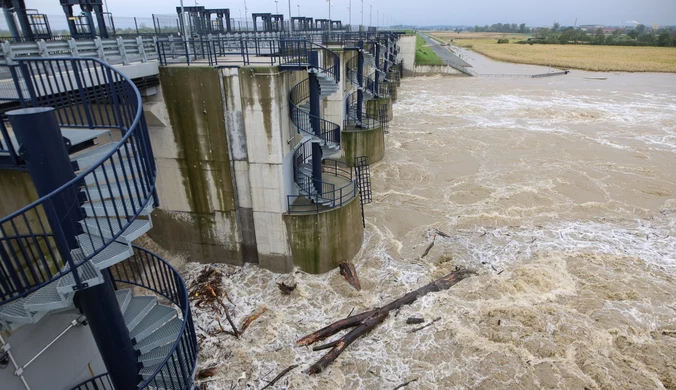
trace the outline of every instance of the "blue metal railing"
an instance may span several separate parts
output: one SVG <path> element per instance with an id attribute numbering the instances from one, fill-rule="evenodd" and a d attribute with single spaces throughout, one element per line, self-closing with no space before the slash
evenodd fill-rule
<path id="1" fill-rule="evenodd" d="M 311 114 L 308 110 L 300 108 L 301 103 L 308 101 L 310 95 L 309 86 L 309 78 L 293 87 L 290 93 L 290 115 L 292 123 L 296 126 L 299 132 L 315 137 L 316 135 L 312 126 L 313 118 L 318 121 L 320 128 L 320 134 L 318 137 L 323 140 L 325 144 L 340 145 L 340 126 L 334 123 L 317 116 Z"/>
<path id="2" fill-rule="evenodd" d="M 73 273 L 75 289 L 85 288 L 76 269 L 97 255 L 114 241 L 152 204 L 157 205 L 155 190 L 156 168 L 143 112 L 140 94 L 131 80 L 107 64 L 95 59 L 54 58 L 50 59 L 28 59 L 18 60 L 21 82 L 26 85 L 27 97 L 24 101 L 26 106 L 55 106 L 57 119 L 61 126 L 94 129 L 119 130 L 121 139 L 83 170 L 73 179 L 51 193 L 0 220 L 0 279 L 0 305 L 25 296 L 65 275 Z M 78 194 L 78 198 L 90 201 L 86 216 L 97 220 L 97 227 L 85 225 L 84 231 L 89 237 L 91 251 L 74 258 L 61 226 L 53 202 L 68 192 Z M 113 192 L 119 193 L 118 200 L 98 209 L 93 206 L 92 200 L 107 198 Z M 73 213 L 81 217 L 81 203 L 72 205 L 66 217 Z M 94 233 L 100 237 L 111 237 L 93 240 Z M 118 233 L 105 235 L 104 231 Z"/>
<path id="3" fill-rule="evenodd" d="M 191 313 L 186 285 L 179 272 L 166 261 L 152 252 L 134 245 L 135 256 L 124 261 L 109 269 L 114 284 L 117 289 L 137 286 L 143 288 L 168 300 L 180 310 L 182 317 L 182 324 L 177 338 L 168 354 L 150 377 L 139 384 L 138 389 L 153 389 L 160 388 L 170 390 L 186 390 L 191 388 L 197 364 L 197 356 L 198 350 L 197 339 Z"/>
<path id="4" fill-rule="evenodd" d="M 232 63 L 239 65 L 264 64 L 274 65 L 278 59 L 280 38 L 232 36 L 225 37 L 208 37 L 192 38 L 185 40 L 179 39 L 165 39 L 157 40 L 157 50 L 161 65 L 166 65 L 176 63 L 181 63 L 189 65 L 195 63 L 204 63 L 210 66 L 226 65 Z"/>
<path id="5" fill-rule="evenodd" d="M 169 263 L 150 251 L 134 245 L 134 257 L 128 259 L 109 269 L 110 275 L 116 289 L 141 287 L 151 293 L 164 297 L 180 310 L 182 317 L 182 325 L 177 338 L 167 355 L 150 377 L 139 384 L 138 389 L 146 389 L 159 388 L 170 390 L 186 390 L 191 388 L 197 363 L 197 340 L 188 300 L 188 293 L 185 283 L 180 274 Z M 92 378 L 72 388 L 72 390 L 114 390 L 107 373 Z"/>
<path id="6" fill-rule="evenodd" d="M 329 175 L 343 179 L 346 184 L 337 188 L 335 184 L 320 181 L 305 173 L 299 167 L 310 162 L 312 158 L 311 141 L 306 141 L 299 146 L 294 155 L 294 181 L 298 184 L 301 195 L 291 195 L 287 196 L 288 213 L 293 214 L 299 214 L 316 213 L 342 207 L 355 198 L 358 193 L 358 184 L 354 177 L 352 167 L 344 162 L 331 159 L 322 160 L 322 175 Z M 310 199 L 312 203 L 303 202 L 304 199 Z M 321 195 L 318 190 L 321 189 Z"/>
<path id="7" fill-rule="evenodd" d="M 112 382 L 112 381 L 107 373 L 101 374 L 92 378 L 82 382 L 71 389 L 72 390 L 116 390 Z"/>

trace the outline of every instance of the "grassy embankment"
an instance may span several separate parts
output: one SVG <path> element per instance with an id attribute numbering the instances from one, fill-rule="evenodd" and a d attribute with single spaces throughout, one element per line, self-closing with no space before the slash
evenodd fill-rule
<path id="1" fill-rule="evenodd" d="M 550 66 L 569 69 L 579 69 L 591 71 L 662 72 L 676 73 L 676 48 L 655 47 L 573 45 L 515 44 L 520 40 L 526 40 L 529 36 L 522 34 L 482 33 L 434 33 L 435 37 L 446 42 L 453 40 L 456 45 L 471 49 L 493 59 L 508 62 Z M 497 38 L 506 38 L 510 40 L 510 44 L 497 44 Z"/>
<path id="2" fill-rule="evenodd" d="M 444 65 L 443 61 L 427 44 L 419 34 L 416 37 L 416 50 L 415 65 Z"/>

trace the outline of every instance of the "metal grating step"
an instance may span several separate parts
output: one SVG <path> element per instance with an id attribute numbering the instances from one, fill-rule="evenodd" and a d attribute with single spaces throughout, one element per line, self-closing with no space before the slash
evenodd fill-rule
<path id="1" fill-rule="evenodd" d="M 157 298 L 153 296 L 133 296 L 124 314 L 125 323 L 129 331 L 132 331 L 141 321 L 145 316 L 157 303 Z"/>
<path id="2" fill-rule="evenodd" d="M 26 297 L 24 305 L 26 310 L 35 312 L 40 311 L 47 311 L 65 308 L 71 305 L 70 295 L 64 296 L 57 291 L 57 281 L 54 281 Z"/>
<path id="3" fill-rule="evenodd" d="M 170 341 L 166 344 L 160 347 L 156 347 L 149 352 L 143 354 L 138 357 L 138 361 L 142 367 L 148 367 L 159 364 L 164 360 L 171 351 L 174 345 L 173 341 L 178 337 L 178 332 L 172 337 L 167 336 L 166 339 Z M 182 348 L 182 344 L 179 344 L 178 348 Z"/>
<path id="4" fill-rule="evenodd" d="M 184 377 L 189 377 L 191 376 L 187 366 L 186 362 L 178 361 L 178 358 L 175 362 L 169 361 L 155 377 L 156 384 L 162 388 L 169 389 L 182 389 L 187 387 L 190 383 L 184 383 Z M 156 366 L 150 366 L 141 369 L 139 373 L 143 380 L 146 380 L 150 378 L 157 368 Z M 187 371 L 187 375 L 184 375 L 178 370 Z"/>
<path id="5" fill-rule="evenodd" d="M 86 199 L 90 201 L 99 201 L 105 199 L 125 197 L 143 197 L 149 194 L 148 190 L 141 180 L 138 180 L 131 178 L 112 181 L 110 184 L 102 183 L 98 186 L 88 186 L 81 189 L 81 191 Z"/>
<path id="6" fill-rule="evenodd" d="M 137 209 L 139 209 L 139 201 L 142 203 L 146 201 L 145 199 L 130 198 L 128 199 L 110 199 L 103 201 L 97 201 L 86 203 L 82 206 L 87 217 L 103 218 L 116 215 L 132 217 Z M 140 211 L 140 215 L 149 215 L 154 209 L 152 200 Z"/>
<path id="7" fill-rule="evenodd" d="M 89 263 L 98 269 L 102 270 L 112 266 L 124 260 L 133 256 L 133 250 L 130 245 L 113 242 L 105 246 L 105 242 L 100 238 L 93 235 L 84 234 L 76 237 L 85 255 L 89 255 L 95 252 L 95 250 L 104 247 L 103 250 L 90 259 Z"/>
<path id="8" fill-rule="evenodd" d="M 139 324 L 130 333 L 134 343 L 139 343 L 173 318 L 177 316 L 176 310 L 170 307 L 162 305 L 157 305 L 150 310 Z"/>
<path id="9" fill-rule="evenodd" d="M 144 168 L 139 161 L 138 167 L 134 161 L 133 165 L 130 161 L 126 160 L 125 161 L 116 163 L 115 165 L 107 164 L 101 167 L 99 167 L 85 177 L 85 182 L 88 186 L 96 188 L 95 183 L 106 183 L 106 179 L 113 184 L 126 178 L 131 179 L 139 178 L 140 176 L 138 172 Z"/>
<path id="10" fill-rule="evenodd" d="M 45 312 L 40 312 L 34 313 L 27 310 L 24 308 L 25 299 L 21 298 L 0 307 L 0 318 L 10 323 L 10 330 L 12 323 L 21 324 L 27 324 L 34 323 L 44 316 Z"/>
<path id="11" fill-rule="evenodd" d="M 149 336 L 142 340 L 142 341 L 135 345 L 135 349 L 141 353 L 141 357 L 146 354 L 148 354 L 156 348 L 172 343 L 176 340 L 180 331 L 182 324 L 182 320 L 178 318 L 174 318 L 162 326 Z M 141 362 L 140 358 L 138 362 Z"/>
<path id="12" fill-rule="evenodd" d="M 119 233 L 121 229 L 120 224 L 116 219 L 102 218 L 87 218 L 79 223 L 82 227 L 84 232 L 91 235 L 105 238 L 106 239 L 112 239 L 115 235 Z M 147 232 L 152 228 L 152 221 L 149 219 L 137 219 L 131 223 L 117 239 L 119 242 L 130 243 Z M 127 221 L 121 221 L 124 227 L 127 223 Z"/>
<path id="13" fill-rule="evenodd" d="M 132 296 L 131 290 L 129 289 L 120 289 L 122 290 L 117 290 L 115 293 L 118 304 L 120 308 L 120 310 L 123 314 L 125 312 L 131 300 Z"/>
<path id="14" fill-rule="evenodd" d="M 71 143 L 71 147 L 75 147 L 81 144 L 92 141 L 100 136 L 105 135 L 111 136 L 110 130 L 77 129 L 61 128 L 61 133 L 63 137 L 67 138 Z"/>
<path id="15" fill-rule="evenodd" d="M 90 149 L 71 158 L 71 161 L 77 162 L 79 170 L 84 170 L 90 167 L 96 163 L 108 153 L 117 148 L 120 143 L 116 142 L 111 142 L 92 149 Z M 127 148 L 122 147 L 119 151 L 119 155 L 116 153 L 113 158 L 113 161 L 120 161 L 120 157 L 123 159 L 127 159 L 134 155 L 130 147 L 127 152 Z"/>
<path id="16" fill-rule="evenodd" d="M 100 272 L 95 268 L 91 262 L 86 262 L 76 268 L 81 282 L 82 283 L 87 285 L 84 287 L 90 287 L 104 283 L 103 282 L 103 278 Z M 71 272 L 62 277 L 58 280 L 57 289 L 60 294 L 68 294 L 74 291 L 75 283 L 73 273 Z M 73 257 L 76 264 L 84 260 L 84 256 L 79 249 L 72 251 Z"/>

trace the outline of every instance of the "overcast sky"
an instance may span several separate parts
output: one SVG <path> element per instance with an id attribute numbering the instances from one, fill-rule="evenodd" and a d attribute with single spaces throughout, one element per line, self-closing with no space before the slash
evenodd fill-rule
<path id="1" fill-rule="evenodd" d="M 525 23 L 531 26 L 546 26 L 556 21 L 563 25 L 573 25 L 577 17 L 579 24 L 595 24 L 618 25 L 625 21 L 634 20 L 647 25 L 676 25 L 676 0 L 472 0 L 468 1 L 450 0 L 364 0 L 364 23 L 368 25 L 371 4 L 373 25 L 381 13 L 380 24 L 383 24 L 383 12 L 397 23 L 421 25 L 447 24 L 452 25 L 481 25 L 501 22 L 516 23 Z M 133 16 L 150 18 L 151 14 L 174 14 L 180 0 L 109 0 L 107 6 L 115 17 Z M 328 2 L 324 0 L 291 0 L 292 15 L 297 17 L 299 4 L 301 15 L 328 19 Z M 348 5 L 352 2 L 352 24 L 358 24 L 361 20 L 362 1 L 358 0 L 332 0 L 331 18 L 348 22 L 349 16 Z M 244 0 L 198 0 L 198 5 L 210 8 L 229 8 L 234 19 L 244 14 Z M 62 15 L 62 9 L 57 0 L 26 0 L 27 8 L 37 8 L 40 12 L 50 15 Z M 275 12 L 275 0 L 246 0 L 249 15 L 253 12 Z M 278 0 L 279 12 L 287 16 L 289 12 L 289 0 Z M 185 0 L 184 6 L 195 5 L 195 1 Z"/>

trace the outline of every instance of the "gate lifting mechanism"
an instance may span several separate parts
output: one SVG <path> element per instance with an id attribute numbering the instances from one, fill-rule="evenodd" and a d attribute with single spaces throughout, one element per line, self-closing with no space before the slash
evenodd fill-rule
<path id="1" fill-rule="evenodd" d="M 262 32 L 280 32 L 284 31 L 284 18 L 282 14 L 260 13 L 252 13 L 254 32 L 259 32 L 257 22 L 258 18 L 260 18 L 262 22 Z"/>
<path id="2" fill-rule="evenodd" d="M 231 28 L 230 9 L 206 9 L 202 6 L 187 6 L 185 7 L 176 7 L 181 30 L 187 36 L 192 36 L 197 37 L 201 35 L 216 34 L 226 34 L 232 32 Z M 181 17 L 182 9 L 186 17 Z"/>
<path id="3" fill-rule="evenodd" d="M 74 39 L 94 39 L 97 35 L 103 38 L 112 38 L 115 34 L 115 29 L 113 21 L 112 14 L 103 11 L 103 0 L 59 0 L 62 6 L 67 19 L 68 24 L 71 35 Z M 78 4 L 82 11 L 80 15 L 74 15 L 72 7 Z M 98 35 L 94 19 L 95 15 L 98 26 Z"/>
<path id="4" fill-rule="evenodd" d="M 25 0 L 1 0 L 0 5 L 3 9 L 8 28 L 13 39 L 17 41 L 23 40 L 28 41 L 34 41 L 40 39 L 50 40 L 52 37 L 50 26 L 46 15 L 38 13 L 38 11 L 33 9 L 26 9 Z M 17 26 L 17 18 L 20 26 Z"/>

